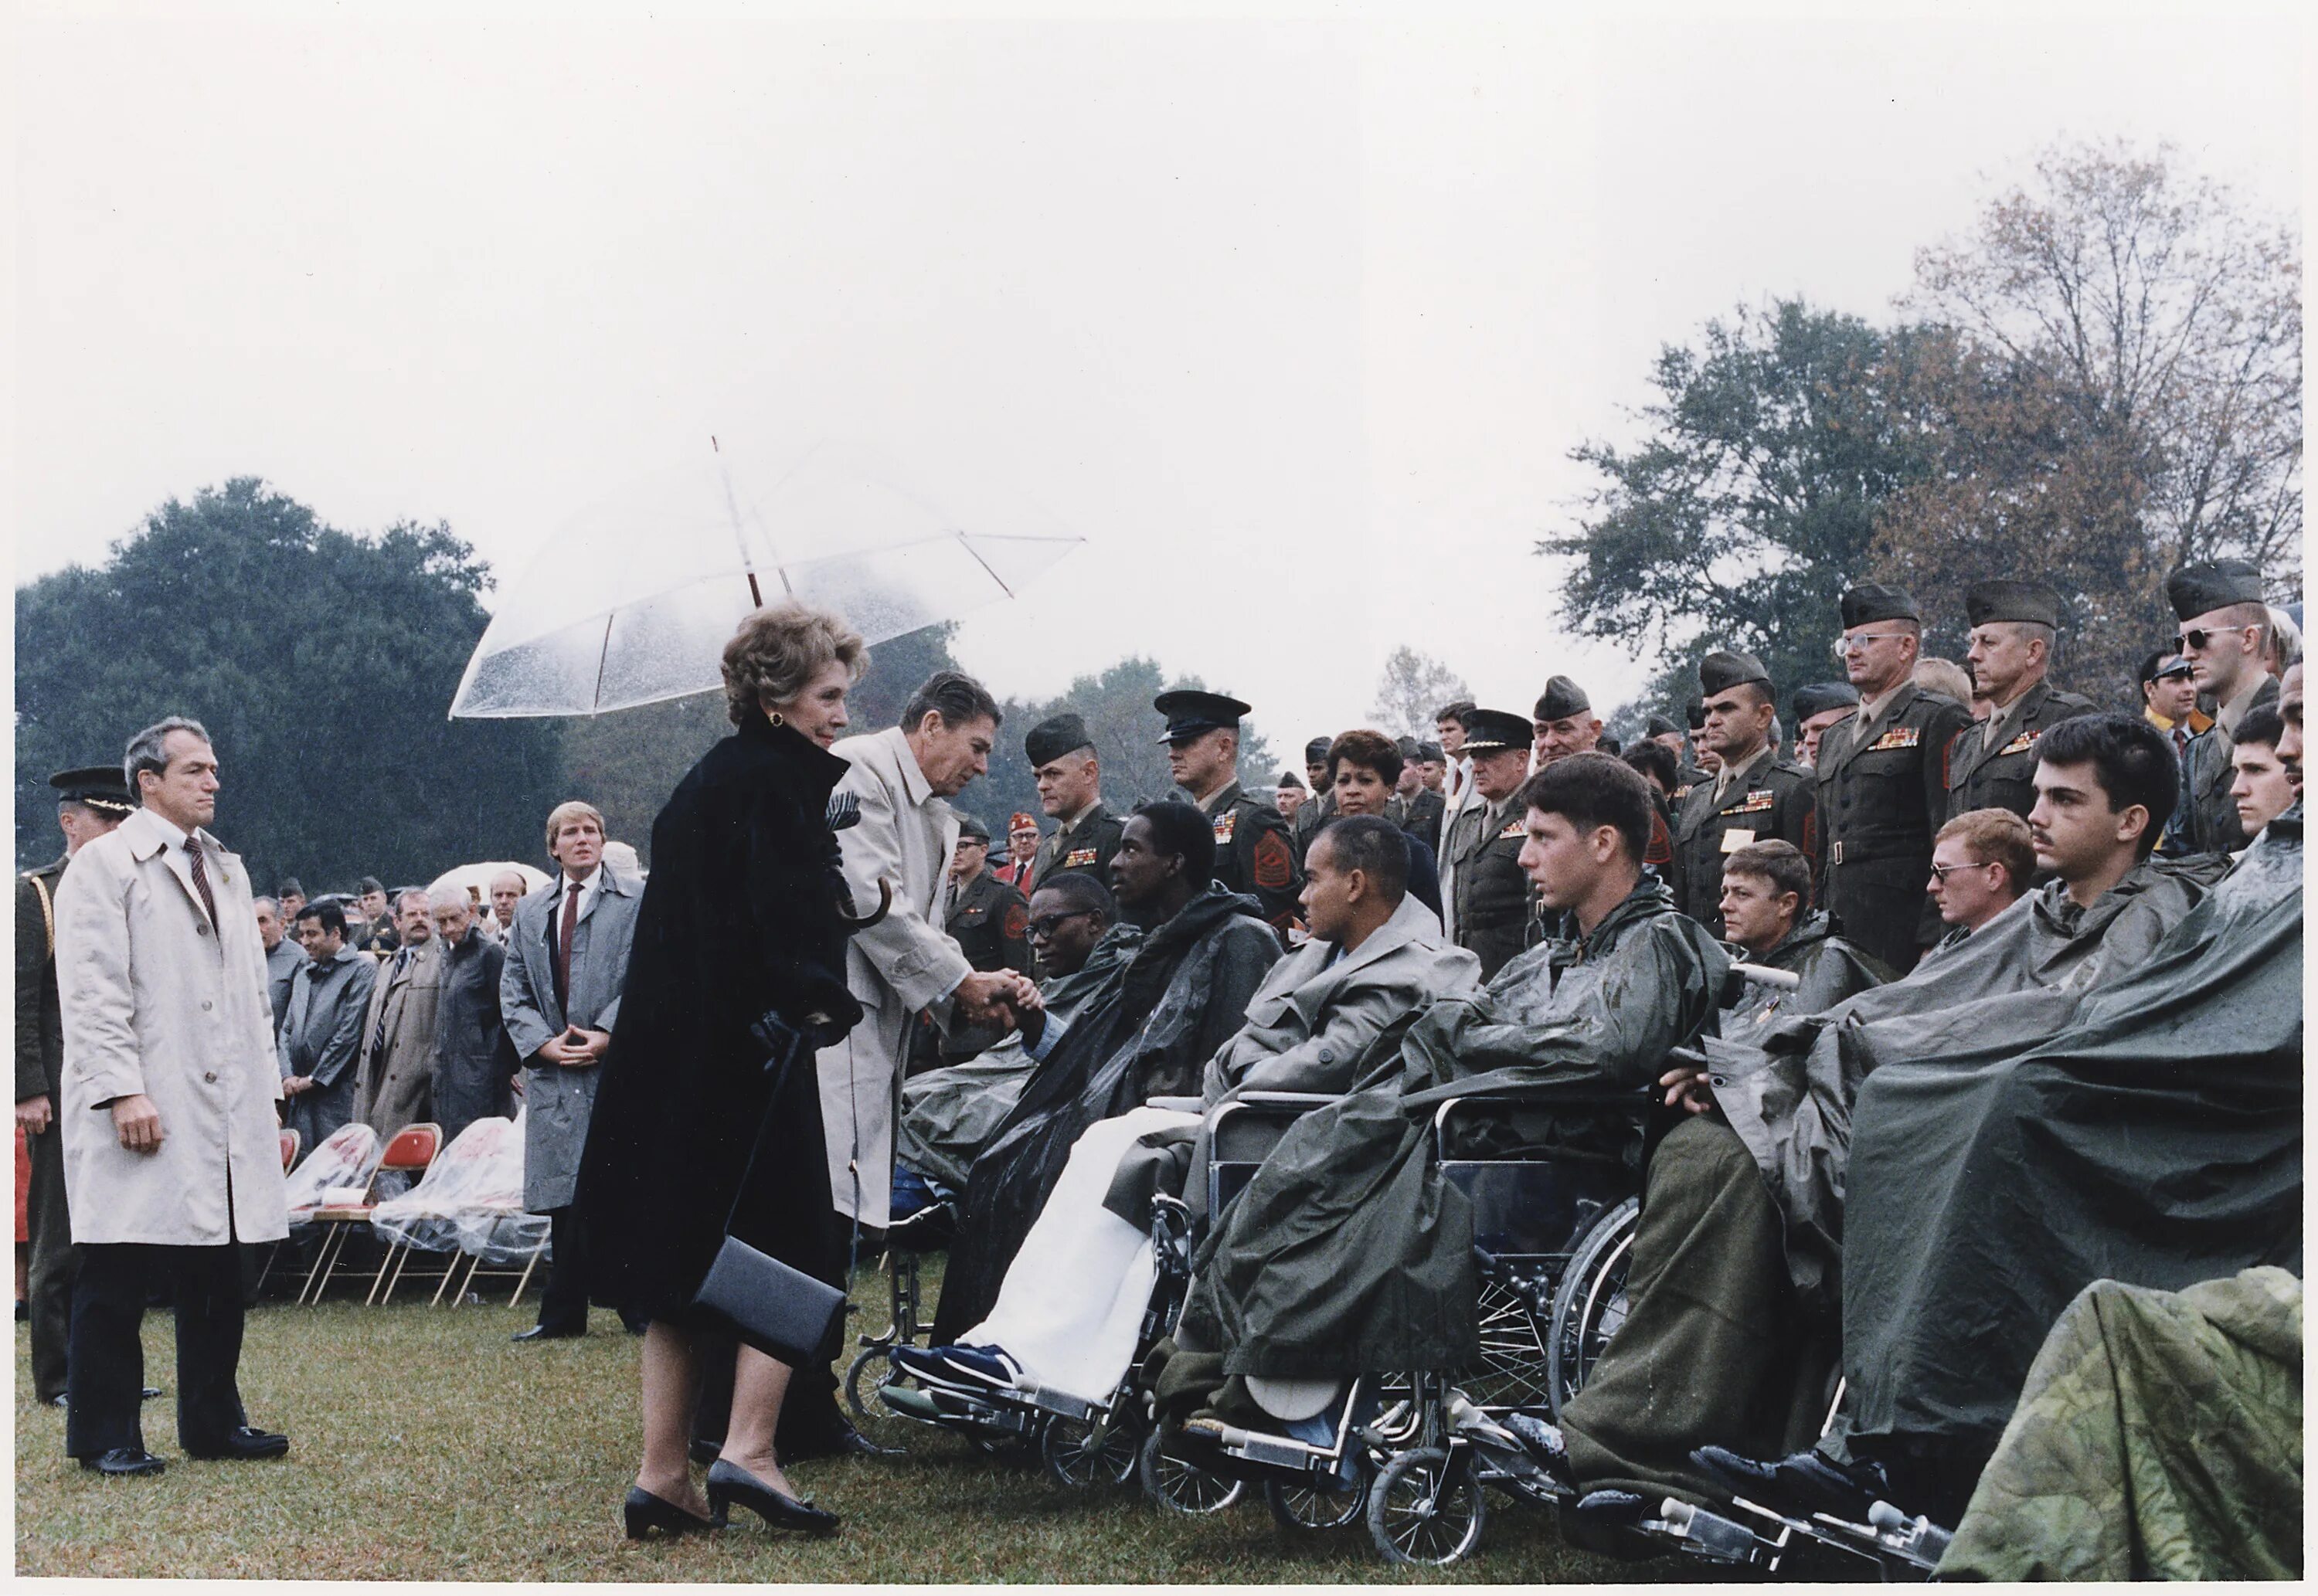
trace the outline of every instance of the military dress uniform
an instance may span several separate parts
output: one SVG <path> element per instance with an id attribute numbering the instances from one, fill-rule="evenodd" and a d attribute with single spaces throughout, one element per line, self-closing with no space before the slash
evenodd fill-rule
<path id="1" fill-rule="evenodd" d="M 1009 969 L 1027 973 L 1033 968 L 1029 937 L 1029 908 L 1023 894 L 986 869 L 958 892 L 945 927 L 976 972 Z"/>
<path id="2" fill-rule="evenodd" d="M 2275 708 L 2278 696 L 2278 681 L 2264 674 L 2249 698 L 2241 689 L 2242 703 L 2217 706 L 2218 717 L 2208 729 L 2189 740 L 2183 760 L 2182 785 L 2174 814 L 2164 833 L 2164 850 L 2169 856 L 2237 852 L 2249 845 L 2229 792 L 2233 781 L 2234 728 L 2255 708 Z M 2182 623 L 2233 604 L 2263 602 L 2260 574 L 2247 563 L 2234 560 L 2184 568 L 2168 579 L 2168 596 Z"/>
<path id="3" fill-rule="evenodd" d="M 1903 682 L 1873 715 L 1863 709 L 1823 735 L 1816 773 L 1816 809 L 1820 844 L 1821 906 L 1829 911 L 1845 938 L 1898 972 L 1906 972 L 1943 930 L 1926 892 L 1934 833 L 1946 818 L 1947 794 L 1942 757 L 1952 739 L 1972 723 L 1969 709 L 1954 700 Z M 1912 600 L 1900 589 L 1864 586 L 1843 596 L 1845 629 L 1882 620 L 1917 619 Z"/>
<path id="4" fill-rule="evenodd" d="M 1107 887 L 1110 883 L 1109 867 L 1123 832 L 1123 820 L 1110 815 L 1099 798 L 1075 820 L 1065 820 L 1056 832 L 1042 839 L 1032 858 L 1027 880 L 1019 877 L 1014 883 L 1026 900 L 1056 874 L 1075 871 L 1092 874 Z M 1025 737 L 1025 752 L 1034 769 L 1082 750 L 1093 757 L 1093 743 L 1080 715 L 1066 712 L 1039 723 Z"/>
<path id="5" fill-rule="evenodd" d="M 61 1125 L 63 1036 L 54 953 L 55 893 L 69 865 L 67 856 L 20 875 L 17 891 L 15 956 L 16 1102 L 45 1096 L 51 1106 L 49 1128 L 25 1137 L 31 1174 L 27 1194 L 29 1346 L 35 1396 L 47 1404 L 64 1396 L 75 1262 L 65 1178 Z M 58 802 L 77 802 L 117 819 L 134 811 L 120 765 L 62 772 L 49 778 Z"/>
<path id="6" fill-rule="evenodd" d="M 1298 810 L 1290 825 L 1290 839 L 1298 870 L 1302 870 L 1312 841 L 1321 829 L 1335 816 L 1333 792 L 1328 790 L 1308 799 Z"/>
<path id="7" fill-rule="evenodd" d="M 1511 794 L 1496 803 L 1478 802 L 1455 818 L 1445 856 L 1453 861 L 1451 877 L 1455 941 L 1478 957 L 1485 983 L 1541 935 L 1534 890 L 1518 859 L 1526 839 L 1526 814 Z M 1506 712 L 1478 710 L 1469 713 L 1467 750 L 1480 755 L 1528 746 L 1532 726 L 1521 717 Z"/>
<path id="8" fill-rule="evenodd" d="M 1724 858 L 1744 847 L 1774 838 L 1789 841 L 1817 865 L 1816 782 L 1811 770 L 1778 757 L 1775 748 L 1765 745 L 1727 777 L 1709 776 L 1694 785 L 1677 816 L 1674 838 L 1674 885 L 1681 910 L 1721 937 L 1722 926 L 1719 909 Z M 1765 669 L 1752 656 L 1718 651 L 1708 656 L 1701 668 L 1701 682 L 1710 698 L 1751 680 L 1770 688 Z"/>
<path id="9" fill-rule="evenodd" d="M 1437 853 L 1441 847 L 1441 828 L 1447 803 L 1441 793 L 1421 789 L 1405 802 L 1404 812 L 1398 823 L 1402 829 L 1424 843 Z"/>
<path id="10" fill-rule="evenodd" d="M 1954 737 L 1945 754 L 1947 818 L 1981 808 L 2003 808 L 2026 819 L 2037 800 L 2033 778 L 2038 757 L 2035 748 L 2044 731 L 2062 721 L 2098 711 L 2089 698 L 2057 690 L 2040 678 L 2009 705 L 1992 712 L 1986 722 L 1971 724 Z M 2029 623 L 2058 631 L 2059 596 L 2048 588 L 2010 581 L 1973 584 L 1965 596 L 1966 618 L 1972 628 L 2000 622 Z"/>
<path id="11" fill-rule="evenodd" d="M 375 920 L 359 921 L 350 916 L 345 941 L 357 951 L 383 957 L 399 950 L 401 942 L 394 922 L 395 904 L 390 901 L 385 910 Z M 374 879 L 365 877 L 357 884 L 356 900 L 371 892 L 383 892 L 385 888 Z"/>
<path id="12" fill-rule="evenodd" d="M 1228 891 L 1256 898 L 1266 920 L 1285 937 L 1299 913 L 1303 874 L 1289 837 L 1289 822 L 1273 809 L 1248 796 L 1235 779 L 1195 803 L 1211 820 L 1216 847 L 1215 880 Z M 1241 718 L 1252 712 L 1250 706 L 1227 695 L 1185 689 L 1161 694 L 1153 704 L 1168 721 L 1163 746 L 1194 738 L 1217 729 L 1236 730 Z"/>

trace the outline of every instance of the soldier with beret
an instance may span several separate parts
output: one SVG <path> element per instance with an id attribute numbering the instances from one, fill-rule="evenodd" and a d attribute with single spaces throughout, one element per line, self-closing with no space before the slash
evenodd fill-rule
<path id="1" fill-rule="evenodd" d="M 1677 815 L 1673 842 L 1673 882 L 1678 908 L 1721 937 L 1722 929 L 1721 909 L 1724 861 L 1735 852 L 1774 838 L 1792 844 L 1817 867 L 1816 780 L 1807 768 L 1782 758 L 1769 739 L 1775 714 L 1774 690 L 1760 660 L 1747 654 L 1716 650 L 1705 656 L 1699 671 L 1704 714 L 1703 742 L 1721 758 L 1719 774 L 1694 784 Z"/>
<path id="2" fill-rule="evenodd" d="M 49 777 L 66 850 L 56 861 L 19 876 L 15 944 L 16 1124 L 24 1132 L 31 1171 L 24 1206 L 30 1249 L 28 1288 L 30 1358 L 36 1398 L 44 1404 L 64 1398 L 74 1265 L 58 1111 L 62 1099 L 63 1035 L 55 958 L 55 893 L 74 856 L 85 843 L 116 828 L 136 807 L 118 764 L 62 771 Z"/>
<path id="3" fill-rule="evenodd" d="M 2060 621 L 2060 596 L 2048 587 L 2013 581 L 1983 581 L 1966 588 L 1965 609 L 1971 633 L 1967 655 L 1974 686 L 1993 706 L 1986 719 L 1957 734 L 1946 752 L 1947 819 L 1978 809 L 2000 808 L 2026 818 L 2037 799 L 2033 778 L 2037 759 L 2035 746 L 2045 730 L 2062 720 L 2097 711 L 2090 699 L 2053 688 L 2046 680 Z"/>
<path id="4" fill-rule="evenodd" d="M 1847 683 L 1816 683 L 1797 688 L 1792 700 L 1796 724 L 1796 762 L 1809 768 L 1817 768 L 1820 742 L 1827 730 L 1855 714 L 1860 700 L 1859 692 Z"/>
<path id="5" fill-rule="evenodd" d="M 1472 782 L 1478 802 L 1457 817 L 1443 860 L 1454 862 L 1446 874 L 1452 897 L 1444 899 L 1452 939 L 1478 956 L 1485 982 L 1531 943 L 1537 925 L 1532 887 L 1518 859 L 1525 840 L 1525 814 L 1515 807 L 1515 795 L 1527 776 L 1533 731 L 1532 724 L 1512 713 L 1478 709 L 1466 713 L 1463 753 L 1471 760 Z"/>
<path id="6" fill-rule="evenodd" d="M 1822 734 L 1815 769 L 1821 879 L 1820 903 L 1836 918 L 1842 936 L 1897 972 L 1905 973 L 1943 932 L 1925 892 L 1935 832 L 1946 818 L 1947 795 L 1942 757 L 1952 740 L 1971 723 L 1970 708 L 1952 698 L 1923 690 L 1909 679 L 1921 649 L 1921 618 L 1914 601 L 1905 589 L 1862 583 L 1841 596 L 1842 639 L 1837 645 L 1848 681 L 1862 695 L 1859 710 Z"/>
<path id="7" fill-rule="evenodd" d="M 1019 870 L 1013 884 L 1026 900 L 1037 887 L 1059 874 L 1074 871 L 1089 874 L 1108 886 L 1110 864 L 1119 845 L 1124 822 L 1109 813 L 1101 799 L 1100 763 L 1092 738 L 1079 714 L 1065 712 L 1039 723 L 1024 740 L 1044 813 L 1061 821 L 1058 830 L 1040 843 L 1029 865 L 1027 880 Z"/>
<path id="8" fill-rule="evenodd" d="M 1171 776 L 1212 822 L 1216 848 L 1215 880 L 1226 890 L 1256 898 L 1265 919 L 1284 937 L 1297 918 L 1303 880 L 1286 820 L 1273 809 L 1244 794 L 1236 776 L 1240 720 L 1253 712 L 1248 704 L 1226 695 L 1180 688 L 1158 695 L 1153 704 L 1168 722 L 1161 742 L 1167 748 Z"/>
<path id="9" fill-rule="evenodd" d="M 2188 744 L 2182 796 L 2166 829 L 2162 850 L 2170 856 L 2239 851 L 2248 844 L 2229 791 L 2233 779 L 2232 757 L 2237 727 L 2254 707 L 2276 707 L 2279 684 L 2267 670 L 2271 624 L 2258 569 L 2242 560 L 2226 560 L 2185 567 L 2168 578 L 2167 596 L 2181 623 L 2178 641 L 2181 656 L 2189 661 L 2197 688 L 2215 704 L 2215 723 Z"/>

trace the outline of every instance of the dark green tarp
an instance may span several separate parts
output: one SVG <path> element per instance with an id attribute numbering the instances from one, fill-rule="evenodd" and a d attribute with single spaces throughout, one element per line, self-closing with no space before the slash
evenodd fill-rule
<path id="1" fill-rule="evenodd" d="M 2072 1012 L 2084 992 L 2119 971 L 2130 970 L 2197 902 L 2222 864 L 2202 859 L 2178 865 L 2145 861 L 2089 906 L 2079 907 L 2058 881 L 2038 888 L 1963 940 L 1941 945 L 1904 977 L 1861 993 L 1817 1016 L 1775 1019 L 1754 1032 L 1755 1045 L 1711 1039 L 1716 1101 L 1756 1159 L 1783 1215 L 1790 1277 L 1808 1310 L 1830 1316 L 1837 1305 L 1854 1100 L 1871 1071 L 1973 1047 L 2016 1054 L 2051 1035 Z"/>
<path id="2" fill-rule="evenodd" d="M 1977 1486 L 1938 1572 L 1942 1578 L 2296 1580 L 2303 1574 L 2303 1285 L 2279 1268 L 2260 1268 L 2170 1293 L 2102 1281 L 2086 1288 L 2062 1315 L 2033 1365 L 2018 1406 Z"/>
<path id="3" fill-rule="evenodd" d="M 957 1191 L 965 1189 L 973 1161 L 997 1133 L 1038 1063 L 1022 1045 L 1019 1035 L 1011 1035 L 967 1062 L 922 1072 L 903 1083 L 896 1138 L 896 1159 Z M 1109 929 L 1079 971 L 1039 983 L 1048 1023 L 1069 1023 L 1096 994 L 1113 988 L 1142 940 L 1141 929 L 1123 923 Z"/>
<path id="4" fill-rule="evenodd" d="M 1351 1094 L 1295 1124 L 1203 1248 L 1178 1341 L 1184 1350 L 1224 1354 L 1226 1373 L 1320 1379 L 1381 1370 L 1465 1367 L 1478 1358 L 1471 1215 L 1465 1197 L 1440 1176 L 1431 1153 L 1431 1116 L 1445 1098 L 1554 1086 L 1632 1093 L 1632 1109 L 1575 1112 L 1566 1125 L 1572 1156 L 1620 1157 L 1670 1050 L 1691 1040 L 1710 1019 L 1730 961 L 1703 927 L 1676 911 L 1665 887 L 1649 877 L 1585 939 L 1568 934 L 1517 955 L 1478 995 L 1444 999 L 1388 1033 L 1369 1050 Z"/>
<path id="5" fill-rule="evenodd" d="M 1865 1079 L 1856 1099 L 1843 1262 L 1843 1310 L 1853 1443 L 1875 1457 L 1923 1458 L 1953 1479 L 1967 1479 L 1996 1444 L 2044 1335 L 2076 1293 L 2096 1278 L 2172 1290 L 2269 1262 L 2300 1268 L 2302 1188 L 2302 817 L 2299 805 L 2272 823 L 2228 874 L 2137 964 L 2094 987 L 2051 1039 L 2026 1049 L 1957 1037 L 1955 1047 L 1882 1065 Z"/>

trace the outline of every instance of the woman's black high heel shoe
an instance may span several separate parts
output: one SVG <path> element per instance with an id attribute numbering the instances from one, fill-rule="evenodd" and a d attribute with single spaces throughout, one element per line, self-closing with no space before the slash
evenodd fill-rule
<path id="1" fill-rule="evenodd" d="M 821 1538 L 836 1533 L 840 1521 L 838 1516 L 773 1489 L 751 1474 L 722 1458 L 710 1467 L 705 1481 L 706 1496 L 718 1518 L 725 1517 L 732 1502 L 752 1510 L 768 1527 L 797 1530 Z"/>
<path id="2" fill-rule="evenodd" d="M 624 1500 L 623 1511 L 626 1538 L 635 1540 L 644 1539 L 655 1529 L 672 1537 L 693 1532 L 723 1529 L 726 1524 L 725 1512 L 711 1493 L 712 1516 L 703 1520 L 680 1506 L 636 1486 L 630 1489 Z"/>

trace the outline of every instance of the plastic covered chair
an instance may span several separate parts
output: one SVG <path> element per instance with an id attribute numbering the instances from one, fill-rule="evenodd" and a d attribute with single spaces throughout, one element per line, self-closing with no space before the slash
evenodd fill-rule
<path id="1" fill-rule="evenodd" d="M 369 1300 L 387 1303 L 406 1273 L 413 1251 L 444 1255 L 443 1268 L 418 1276 L 438 1281 L 433 1303 L 439 1305 L 467 1256 L 463 1245 L 463 1226 L 477 1209 L 489 1209 L 504 1181 L 493 1165 L 505 1162 L 510 1143 L 520 1170 L 521 1138 L 517 1124 L 500 1116 L 472 1121 L 433 1161 L 410 1191 L 378 1201 L 370 1214 L 373 1231 L 387 1244 Z"/>
<path id="2" fill-rule="evenodd" d="M 431 1164 L 440 1146 L 440 1126 L 424 1122 L 400 1129 L 371 1166 L 367 1179 L 357 1188 L 326 1188 L 312 1213 L 312 1222 L 326 1226 L 328 1231 L 300 1299 L 318 1304 L 342 1262 L 347 1238 L 355 1228 L 367 1226 L 374 1207 L 371 1195 L 381 1174 L 391 1171 L 418 1178 Z"/>

